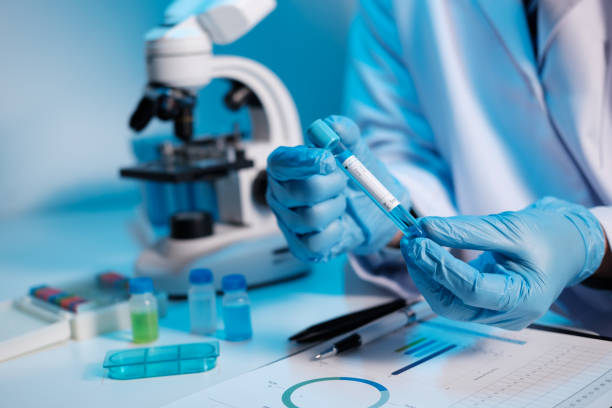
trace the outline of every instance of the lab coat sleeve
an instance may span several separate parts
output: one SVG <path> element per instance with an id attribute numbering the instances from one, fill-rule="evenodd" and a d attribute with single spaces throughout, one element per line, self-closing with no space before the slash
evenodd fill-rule
<path id="1" fill-rule="evenodd" d="M 399 25 L 392 0 L 362 0 L 351 28 L 349 39 L 349 52 L 345 88 L 345 114 L 355 120 L 370 148 L 400 182 L 408 189 L 412 206 L 419 215 L 451 216 L 456 214 L 449 166 L 438 150 L 431 126 L 421 108 L 417 90 L 409 71 L 398 29 Z M 385 249 L 377 253 L 365 256 L 349 256 L 351 265 L 358 275 L 364 279 L 382 285 L 403 296 L 408 296 L 417 293 L 406 272 L 406 267 L 399 250 Z"/>
<path id="2" fill-rule="evenodd" d="M 450 167 L 438 150 L 433 132 L 428 119 L 421 108 L 417 88 L 410 74 L 399 33 L 399 20 L 394 14 L 394 2 L 390 0 L 362 0 L 350 31 L 348 64 L 346 75 L 344 108 L 346 115 L 356 121 L 362 131 L 362 135 L 371 149 L 399 181 L 405 185 L 410 193 L 413 208 L 421 215 L 451 216 L 456 214 L 453 196 Z"/>
<path id="3" fill-rule="evenodd" d="M 593 213 L 600 223 L 603 229 L 607 239 L 609 245 L 612 245 L 612 206 L 601 206 L 597 207 L 591 208 L 591 213 Z"/>

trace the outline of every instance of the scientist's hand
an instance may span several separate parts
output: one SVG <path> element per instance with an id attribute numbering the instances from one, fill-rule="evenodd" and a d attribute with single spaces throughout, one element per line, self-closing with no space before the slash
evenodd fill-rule
<path id="1" fill-rule="evenodd" d="M 177 24 L 191 16 L 199 14 L 212 7 L 215 1 L 207 0 L 173 0 L 167 7 L 164 14 L 164 24 L 169 25 Z M 215 2 L 219 3 L 218 0 Z"/>
<path id="2" fill-rule="evenodd" d="M 485 216 L 463 216 L 447 218 L 429 217 L 419 220 L 428 238 L 402 239 L 401 248 L 414 282 L 435 312 L 448 318 L 489 324 L 509 329 L 521 329 L 543 315 L 565 287 L 580 282 L 597 270 L 604 254 L 605 237 L 597 219 L 584 207 L 552 198 L 545 198 L 521 211 Z M 468 264 L 454 257 L 441 246 L 487 251 Z"/>
<path id="3" fill-rule="evenodd" d="M 271 153 L 268 159 L 268 180 L 267 201 L 273 211 L 294 255 L 305 261 L 324 261 L 349 250 L 358 253 L 374 252 L 387 244 L 397 231 L 396 227 L 360 188 L 339 168 L 332 154 L 327 150 L 304 146 L 291 147 L 280 147 Z M 407 191 L 388 171 L 384 165 L 376 158 L 362 139 L 355 123 L 346 117 L 332 116 L 324 119 L 339 135 L 342 141 L 387 188 L 407 206 L 409 199 Z"/>

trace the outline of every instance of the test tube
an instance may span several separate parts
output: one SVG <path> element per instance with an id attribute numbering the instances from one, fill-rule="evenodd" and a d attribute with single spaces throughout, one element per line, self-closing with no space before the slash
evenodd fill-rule
<path id="1" fill-rule="evenodd" d="M 311 140 L 315 146 L 329 150 L 334 156 L 339 165 L 345 172 L 387 216 L 391 219 L 404 235 L 411 237 L 424 235 L 415 218 L 402 206 L 400 202 L 362 163 L 342 142 L 336 132 L 322 120 L 318 119 L 307 129 Z"/>

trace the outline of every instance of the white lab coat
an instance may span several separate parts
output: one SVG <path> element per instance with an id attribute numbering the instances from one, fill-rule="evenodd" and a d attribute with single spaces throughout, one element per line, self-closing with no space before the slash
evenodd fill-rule
<path id="1" fill-rule="evenodd" d="M 612 231 L 612 0 L 541 0 L 539 8 L 538 59 L 535 58 L 521 0 L 363 0 L 352 28 L 346 88 L 346 114 L 358 122 L 371 148 L 410 191 L 414 208 L 423 215 L 483 214 L 521 209 L 547 194 L 592 208 L 610 238 Z M 564 291 L 559 305 L 577 324 L 612 334 L 612 293 L 579 286 Z M 366 257 L 351 257 L 351 264 L 359 275 L 407 296 L 413 290 L 397 251 L 384 250 Z"/>

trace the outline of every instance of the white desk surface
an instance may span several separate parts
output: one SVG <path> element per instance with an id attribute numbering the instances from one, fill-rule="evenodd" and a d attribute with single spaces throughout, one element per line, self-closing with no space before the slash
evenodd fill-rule
<path id="1" fill-rule="evenodd" d="M 343 258 L 325 265 L 318 265 L 310 275 L 288 282 L 251 291 L 254 336 L 252 340 L 236 343 L 220 341 L 221 354 L 216 369 L 205 373 L 122 381 L 107 378 L 101 365 L 107 350 L 132 347 L 129 332 L 117 332 L 84 341 L 71 341 L 0 363 L 0 407 L 43 407 L 154 407 L 163 405 L 209 386 L 272 362 L 298 350 L 286 340 L 288 336 L 309 325 L 331 317 L 386 301 L 391 296 L 363 282 L 343 270 Z M 99 271 L 112 268 L 129 273 L 133 261 L 140 250 L 140 245 L 129 235 L 130 223 L 134 218 L 134 210 L 116 210 L 107 212 L 76 211 L 51 213 L 0 221 L 0 301 L 16 298 L 26 293 L 29 287 L 43 283 L 53 284 L 94 275 Z M 168 317 L 160 321 L 160 338 L 154 345 L 184 343 L 202 341 L 206 338 L 189 334 L 187 302 L 170 303 Z"/>

